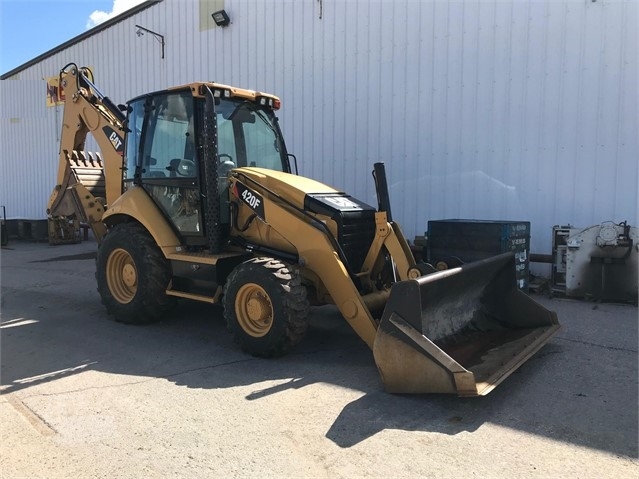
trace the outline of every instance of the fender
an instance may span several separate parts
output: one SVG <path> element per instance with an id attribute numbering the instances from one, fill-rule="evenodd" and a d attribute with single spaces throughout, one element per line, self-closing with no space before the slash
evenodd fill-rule
<path id="1" fill-rule="evenodd" d="M 156 243 L 161 249 L 165 256 L 176 252 L 176 248 L 180 246 L 180 240 L 170 227 L 166 219 L 158 207 L 144 190 L 139 186 L 133 186 L 123 193 L 107 210 L 104 214 L 102 219 L 105 224 L 109 225 L 116 224 L 121 221 L 118 216 L 127 216 L 133 218 L 144 226 L 154 239 Z"/>

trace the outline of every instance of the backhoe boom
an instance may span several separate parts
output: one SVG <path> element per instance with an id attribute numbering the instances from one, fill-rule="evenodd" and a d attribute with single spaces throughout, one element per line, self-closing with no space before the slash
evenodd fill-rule
<path id="1" fill-rule="evenodd" d="M 74 216 L 86 223 L 92 228 L 95 237 L 99 243 L 106 232 L 101 220 L 107 204 L 112 204 L 122 193 L 122 181 L 125 122 L 125 117 L 113 103 L 98 90 L 89 78 L 92 74 L 88 68 L 79 68 L 74 64 L 69 64 L 60 71 L 60 84 L 65 90 L 65 99 L 58 165 L 57 183 L 49 200 L 47 211 L 51 222 L 63 222 Z M 101 151 L 101 155 L 83 152 L 88 132 L 93 135 Z M 89 177 L 94 181 L 82 181 Z"/>

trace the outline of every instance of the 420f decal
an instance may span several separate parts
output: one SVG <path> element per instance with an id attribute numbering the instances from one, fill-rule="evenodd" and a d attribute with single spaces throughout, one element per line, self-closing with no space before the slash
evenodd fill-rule
<path id="1" fill-rule="evenodd" d="M 265 220 L 264 204 L 263 197 L 258 193 L 248 188 L 239 181 L 235 183 L 238 197 L 256 213 L 261 219 Z"/>

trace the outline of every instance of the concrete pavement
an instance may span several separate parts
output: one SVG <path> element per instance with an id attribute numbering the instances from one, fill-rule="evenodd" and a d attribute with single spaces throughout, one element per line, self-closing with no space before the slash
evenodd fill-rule
<path id="1" fill-rule="evenodd" d="M 275 360 L 256 359 L 241 352 L 227 335 L 219 307 L 183 302 L 161 323 L 141 327 L 118 324 L 108 318 L 95 288 L 93 243 L 54 247 L 37 243 L 13 242 L 0 253 L 2 298 L 0 340 L 0 464 L 2 477 L 333 477 L 525 477 L 634 478 L 639 476 L 638 443 L 637 310 L 635 306 L 591 303 L 535 296 L 536 300 L 558 313 L 563 329 L 552 341 L 487 397 L 462 399 L 451 396 L 397 396 L 384 393 L 371 353 L 332 307 L 314 308 L 308 335 L 290 356 Z"/>

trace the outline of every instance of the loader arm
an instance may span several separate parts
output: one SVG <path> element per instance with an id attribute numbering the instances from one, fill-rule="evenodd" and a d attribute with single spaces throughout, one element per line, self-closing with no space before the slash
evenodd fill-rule
<path id="1" fill-rule="evenodd" d="M 282 201 L 276 194 L 261 186 L 247 176 L 240 174 L 231 179 L 231 199 L 241 208 L 243 204 L 233 193 L 239 190 L 233 186 L 239 178 L 258 191 L 264 197 L 262 218 L 257 220 L 265 223 L 281 237 L 286 239 L 291 245 L 290 253 L 297 253 L 299 264 L 319 277 L 331 298 L 349 324 L 367 345 L 372 349 L 374 343 L 377 326 L 364 299 L 349 276 L 349 271 L 340 258 L 330 234 L 318 222 L 310 221 L 302 216 L 299 211 Z"/>
<path id="2" fill-rule="evenodd" d="M 363 265 L 363 271 L 372 272 L 378 259 L 384 248 L 388 251 L 394 262 L 399 281 L 414 279 L 422 275 L 418 267 L 408 244 L 398 224 L 393 222 L 389 222 L 387 218 L 387 213 L 383 211 L 375 213 L 376 231 L 375 237 L 369 250 Z"/>
<path id="3" fill-rule="evenodd" d="M 91 227 L 96 238 L 99 243 L 106 232 L 101 220 L 107 204 L 111 204 L 122 194 L 123 156 L 126 128 L 125 117 L 115 105 L 94 86 L 90 70 L 86 68 L 79 68 L 74 64 L 69 64 L 60 71 L 60 85 L 64 88 L 65 94 L 63 120 L 60 145 L 57 183 L 48 202 L 47 213 L 53 222 L 74 215 Z M 102 156 L 83 152 L 88 132 L 93 135 L 101 151 Z M 83 181 L 84 178 L 90 178 L 95 181 Z"/>
<path id="4" fill-rule="evenodd" d="M 418 278 L 422 274 L 416 264 L 407 242 L 397 224 L 388 221 L 386 212 L 380 211 L 375 213 L 375 234 L 361 269 L 357 271 L 349 270 L 333 232 L 321 221 L 315 220 L 286 200 L 283 196 L 268 189 L 263 183 L 265 177 L 248 175 L 246 170 L 240 169 L 231 180 L 231 199 L 240 209 L 247 206 L 234 194 L 245 190 L 234 186 L 238 180 L 257 190 L 264 199 L 263 210 L 258 216 L 269 233 L 262 235 L 267 245 L 276 245 L 275 235 L 280 238 L 279 245 L 281 250 L 297 255 L 298 263 L 318 278 L 330 297 L 348 323 L 372 350 L 380 317 L 375 318 L 374 311 L 380 312 L 388 299 L 390 288 L 377 289 L 372 278 L 376 275 L 380 260 L 386 252 L 392 257 L 398 281 Z M 300 187 L 308 180 L 295 178 L 294 182 Z M 237 236 L 249 236 L 244 231 Z M 253 213 L 248 210 L 245 217 Z"/>

